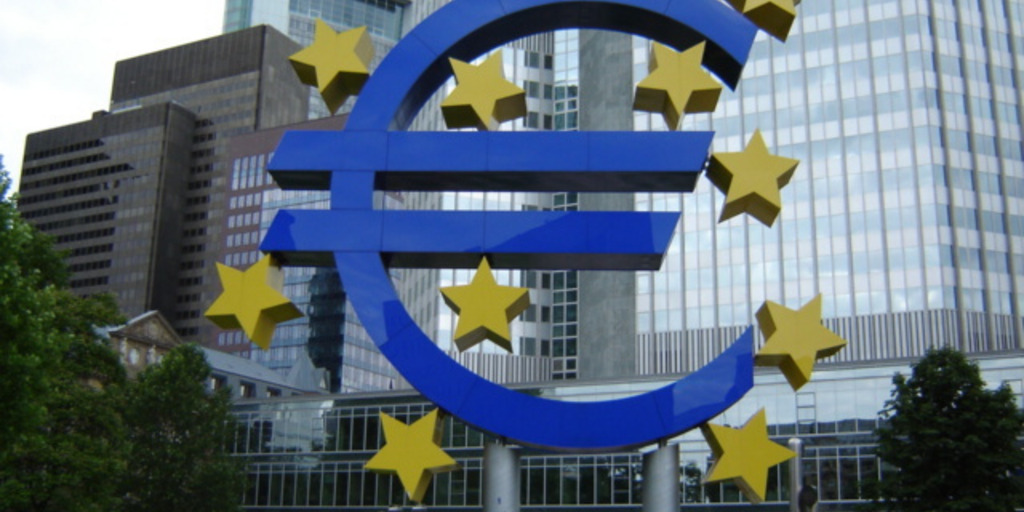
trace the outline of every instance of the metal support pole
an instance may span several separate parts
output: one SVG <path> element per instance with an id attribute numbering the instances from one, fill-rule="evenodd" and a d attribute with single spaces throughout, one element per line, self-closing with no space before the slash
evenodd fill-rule
<path id="1" fill-rule="evenodd" d="M 508 447 L 503 442 L 485 443 L 483 465 L 483 512 L 518 512 L 520 508 L 520 456 L 517 449 Z"/>
<path id="2" fill-rule="evenodd" d="M 789 449 L 796 453 L 795 457 L 789 460 L 789 480 L 790 512 L 800 512 L 799 505 L 799 494 L 803 485 L 802 466 L 802 441 L 798 438 L 790 438 L 788 441 Z"/>
<path id="3" fill-rule="evenodd" d="M 658 449 L 643 456 L 642 512 L 678 512 L 680 508 L 680 488 L 679 449 L 677 444 L 669 445 L 660 442 Z"/>

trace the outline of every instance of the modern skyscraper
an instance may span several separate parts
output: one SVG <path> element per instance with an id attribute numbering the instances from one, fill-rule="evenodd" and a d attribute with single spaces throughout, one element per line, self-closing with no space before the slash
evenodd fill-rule
<path id="1" fill-rule="evenodd" d="M 133 316 L 158 308 L 185 339 L 208 341 L 214 329 L 201 314 L 220 291 L 212 258 L 222 240 L 223 206 L 230 173 L 223 161 L 228 137 L 306 118 L 307 92 L 287 67 L 286 58 L 299 47 L 274 29 L 259 27 L 117 62 L 109 112 L 99 111 L 92 120 L 28 135 L 21 183 L 19 209 L 29 222 L 55 237 L 58 249 L 70 251 L 73 291 L 84 294 L 113 292 L 126 315 Z"/>
<path id="2" fill-rule="evenodd" d="M 741 217 L 717 224 L 721 196 L 704 180 L 693 195 L 637 194 L 637 210 L 683 211 L 679 230 L 661 271 L 637 274 L 638 370 L 642 373 L 691 371 L 703 365 L 750 323 L 764 299 L 797 307 L 822 293 L 826 325 L 851 342 L 833 361 L 870 361 L 921 356 L 928 347 L 949 345 L 970 353 L 1021 350 L 1024 309 L 1024 161 L 1021 149 L 1021 39 L 1022 2 L 910 2 L 882 1 L 803 3 L 787 43 L 759 36 L 736 92 L 724 92 L 714 113 L 686 116 L 682 129 L 715 129 L 714 151 L 739 151 L 758 128 L 774 153 L 802 160 L 782 197 L 782 214 L 772 229 Z M 663 129 L 662 121 L 647 114 L 636 114 L 636 130 Z M 645 76 L 646 45 L 638 42 L 634 81 Z"/>

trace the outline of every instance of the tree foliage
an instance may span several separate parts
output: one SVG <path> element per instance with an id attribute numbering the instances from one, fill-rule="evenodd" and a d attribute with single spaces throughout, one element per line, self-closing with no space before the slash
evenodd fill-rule
<path id="1" fill-rule="evenodd" d="M 41 236 L 21 219 L 14 204 L 6 199 L 0 199 L 0 256 L 0 331 L 3 341 L 0 345 L 0 407 L 4 413 L 0 418 L 0 453 L 44 421 L 45 411 L 41 398 L 47 392 L 49 380 L 44 366 L 58 356 L 62 349 L 62 336 L 50 326 L 55 321 L 59 288 L 66 283 L 67 274 L 60 256 L 51 250 L 47 239 Z M 5 173 L 0 169 L 0 198 L 6 197 L 10 187 L 10 181 Z"/>
<path id="2" fill-rule="evenodd" d="M 906 512 L 1005 512 L 1024 505 L 1024 491 L 1014 473 L 1024 468 L 1024 455 L 1017 441 L 1024 433 L 1024 417 L 1009 389 L 1004 386 L 996 390 L 986 389 L 977 367 L 954 349 L 932 350 L 915 365 L 909 378 L 898 374 L 893 379 L 894 389 L 881 414 L 888 423 L 878 430 L 880 458 L 895 469 L 886 473 L 877 488 L 876 509 Z"/>
<path id="3" fill-rule="evenodd" d="M 206 389 L 210 370 L 200 349 L 192 344 L 176 348 L 166 355 L 161 363 L 144 371 L 129 392 L 125 414 L 131 446 L 125 483 L 126 510 L 178 512 L 184 510 L 199 512 L 237 509 L 245 484 L 242 462 L 228 454 L 227 449 L 236 429 L 234 419 L 230 412 L 230 396 L 224 387 L 210 394 Z"/>
<path id="4" fill-rule="evenodd" d="M 112 296 L 76 297 L 67 290 L 68 273 L 62 256 L 53 250 L 52 241 L 20 219 L 13 200 L 6 199 L 11 182 L 0 168 L 0 296 L 0 510 L 13 511 L 219 510 L 237 509 L 245 479 L 241 466 L 226 453 L 227 440 L 233 428 L 226 391 L 209 396 L 203 387 L 210 373 L 201 351 L 193 346 L 176 349 L 160 364 L 144 372 L 139 383 L 128 382 L 118 357 L 97 334 L 95 328 L 123 323 Z"/>
<path id="5" fill-rule="evenodd" d="M 0 417 L 0 510 L 109 510 L 116 505 L 116 478 L 122 468 L 122 436 L 119 397 L 126 376 L 115 354 L 97 338 L 93 328 L 98 325 L 112 325 L 122 320 L 111 296 L 79 298 L 66 291 L 67 273 L 62 257 L 53 250 L 50 239 L 26 224 L 18 215 L 13 202 L 2 199 L 0 205 L 0 283 L 0 332 L 5 333 L 0 348 L 0 406 L 4 412 Z M 0 197 L 5 197 L 10 182 L 0 171 Z"/>

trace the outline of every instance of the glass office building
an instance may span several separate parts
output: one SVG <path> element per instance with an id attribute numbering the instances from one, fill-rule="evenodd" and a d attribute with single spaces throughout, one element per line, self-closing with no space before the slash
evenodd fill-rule
<path id="1" fill-rule="evenodd" d="M 802 160 L 791 183 L 782 192 L 783 213 L 772 229 L 742 216 L 717 224 L 722 196 L 705 179 L 693 195 L 638 194 L 637 210 L 684 212 L 678 231 L 661 271 L 638 274 L 637 310 L 638 368 L 647 371 L 689 371 L 702 365 L 746 326 L 765 299 L 795 308 L 823 293 L 825 324 L 851 342 L 834 361 L 868 361 L 921 356 L 928 347 L 950 345 L 970 353 L 1020 351 L 1024 271 L 1024 161 L 1021 157 L 1020 51 L 1023 47 L 1021 2 L 872 0 L 803 3 L 787 43 L 759 36 L 736 92 L 724 91 L 715 113 L 684 117 L 683 129 L 714 129 L 714 151 L 739 151 L 758 128 L 774 153 Z M 634 59 L 637 77 L 646 75 L 646 44 L 638 43 Z M 637 113 L 636 129 L 664 129 L 660 119 Z"/>
<path id="2" fill-rule="evenodd" d="M 379 424 L 380 411 L 410 423 L 434 408 L 409 392 L 383 393 L 240 401 L 234 409 L 241 423 L 235 442 L 236 453 L 248 463 L 249 485 L 243 503 L 247 510 L 302 510 L 309 509 L 382 510 L 393 505 L 411 507 L 397 478 L 364 471 L 363 466 L 384 443 Z M 815 373 L 815 379 L 795 394 L 777 371 L 757 373 L 754 390 L 715 421 L 722 424 L 741 425 L 760 408 L 767 408 L 770 438 L 784 444 L 794 437 L 803 441 L 802 471 L 819 482 L 820 511 L 853 510 L 862 503 L 861 484 L 881 477 L 888 470 L 875 454 L 876 414 L 890 394 L 892 374 L 909 370 L 901 364 L 871 365 L 846 364 Z M 639 509 L 643 482 L 642 451 L 600 454 L 563 454 L 522 449 L 520 498 L 523 510 Z M 671 441 L 679 444 L 681 505 L 684 510 L 705 511 L 746 510 L 789 510 L 788 462 L 770 469 L 765 503 L 753 508 L 731 483 L 700 484 L 710 465 L 711 452 L 701 435 L 694 430 Z M 460 464 L 460 470 L 435 476 L 423 505 L 432 510 L 468 510 L 481 508 L 482 451 L 484 443 L 495 441 L 453 418 L 446 419 L 442 446 Z M 604 400 L 642 392 L 667 383 L 663 378 L 551 384 L 517 388 L 523 392 L 564 400 Z M 988 384 L 1011 386 L 1020 404 L 1024 359 L 984 358 L 977 361 Z"/>
<path id="3" fill-rule="evenodd" d="M 263 351 L 251 345 L 240 331 L 218 333 L 217 346 L 253 359 L 284 374 L 300 358 L 308 356 L 317 367 L 328 369 L 331 375 L 330 389 L 339 393 L 393 387 L 397 376 L 372 344 L 347 305 L 335 269 L 287 268 L 285 272 L 285 293 L 307 316 L 280 325 L 275 331 L 271 350 Z M 370 68 L 375 67 L 401 36 L 407 1 L 317 0 L 282 1 L 278 0 L 226 0 L 223 32 L 228 33 L 263 24 L 274 26 L 302 46 L 313 43 L 316 19 L 322 19 L 339 31 L 366 25 L 374 46 L 375 56 Z M 277 131 L 271 140 L 264 136 L 259 152 L 233 159 L 234 172 L 243 178 L 232 182 L 258 196 L 254 201 L 230 200 L 228 217 L 246 224 L 230 225 L 225 229 L 227 250 L 220 260 L 227 265 L 245 267 L 256 260 L 259 240 L 278 210 L 285 208 L 325 208 L 329 205 L 327 192 L 303 191 L 280 191 L 266 172 L 266 167 L 281 132 Z M 315 87 L 309 89 L 309 119 L 330 117 L 329 112 Z M 341 115 L 351 110 L 351 99 L 338 110 Z M 338 129 L 344 125 L 342 118 L 328 129 Z M 294 126 L 293 129 L 326 129 Z"/>

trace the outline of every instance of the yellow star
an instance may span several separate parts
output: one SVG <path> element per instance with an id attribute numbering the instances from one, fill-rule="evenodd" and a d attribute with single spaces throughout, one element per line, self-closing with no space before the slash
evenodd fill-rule
<path id="1" fill-rule="evenodd" d="M 244 272 L 218 263 L 217 268 L 221 283 L 224 290 L 206 312 L 204 316 L 220 327 L 226 329 L 242 329 L 250 339 L 264 350 L 268 350 L 276 324 L 303 316 L 297 307 L 279 291 L 283 282 L 283 275 L 279 267 L 271 267 L 271 256 L 265 256 Z"/>
<path id="2" fill-rule="evenodd" d="M 443 426 L 443 421 L 438 422 L 438 410 L 435 409 L 409 426 L 381 411 L 380 418 L 383 427 L 386 444 L 365 465 L 366 469 L 374 472 L 397 475 L 411 500 L 421 504 L 433 474 L 455 470 L 459 467 L 455 460 L 440 448 Z"/>
<path id="3" fill-rule="evenodd" d="M 800 0 L 727 0 L 735 9 L 741 12 L 757 26 L 781 41 L 785 41 L 796 16 L 796 6 Z"/>
<path id="4" fill-rule="evenodd" d="M 756 504 L 763 502 L 768 476 L 769 468 L 794 457 L 794 452 L 770 440 L 767 434 L 765 411 L 761 409 L 742 427 L 738 429 L 710 424 L 701 425 L 701 430 L 712 451 L 715 461 L 704 482 L 707 483 L 731 479 L 740 489 L 751 503 Z"/>
<path id="5" fill-rule="evenodd" d="M 460 351 L 464 351 L 486 339 L 490 340 L 511 353 L 512 351 L 509 323 L 526 309 L 530 303 L 528 289 L 515 287 L 498 285 L 493 276 L 487 259 L 483 258 L 470 285 L 447 287 L 440 289 L 446 304 L 459 315 L 454 341 Z"/>
<path id="6" fill-rule="evenodd" d="M 683 113 L 710 112 L 714 110 L 722 88 L 720 84 L 701 68 L 701 64 L 706 42 L 702 42 L 680 53 L 659 43 L 653 43 L 649 61 L 649 75 L 637 85 L 633 110 L 661 113 L 670 130 L 677 130 Z"/>
<path id="7" fill-rule="evenodd" d="M 759 366 L 778 366 L 781 370 L 793 389 L 797 390 L 809 381 L 816 360 L 834 355 L 844 347 L 847 342 L 821 324 L 822 298 L 820 294 L 799 309 L 793 310 L 767 300 L 756 314 L 760 330 L 765 337 L 765 344 L 755 357 L 755 364 Z"/>
<path id="8" fill-rule="evenodd" d="M 719 221 L 722 222 L 744 212 L 754 217 L 767 226 L 771 226 L 781 210 L 781 188 L 788 184 L 799 162 L 799 160 L 773 155 L 769 152 L 759 130 L 756 130 L 743 152 L 713 153 L 707 169 L 707 176 L 717 188 L 727 195 Z"/>
<path id="9" fill-rule="evenodd" d="M 492 130 L 497 128 L 499 123 L 509 121 L 526 115 L 525 91 L 504 78 L 501 52 L 497 51 L 486 59 L 481 65 L 475 66 L 453 58 L 449 58 L 458 85 L 441 104 L 442 113 L 448 128 L 461 128 L 476 127 L 481 130 Z"/>
<path id="10" fill-rule="evenodd" d="M 339 33 L 335 31 L 325 22 L 317 18 L 313 44 L 294 54 L 289 59 L 301 82 L 307 85 L 317 87 L 327 106 L 333 114 L 338 110 L 348 97 L 359 93 L 369 76 L 369 67 L 374 55 L 373 45 L 365 27 L 360 27 Z"/>

